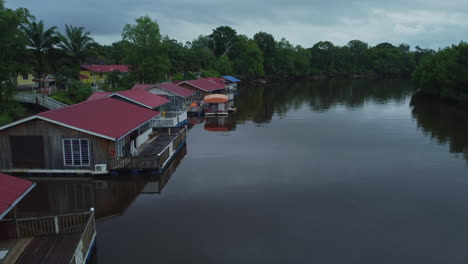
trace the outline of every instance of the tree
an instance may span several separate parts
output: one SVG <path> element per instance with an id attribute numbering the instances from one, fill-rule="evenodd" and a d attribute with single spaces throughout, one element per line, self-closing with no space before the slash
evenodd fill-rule
<path id="1" fill-rule="evenodd" d="M 213 30 L 212 34 L 208 36 L 209 40 L 210 40 L 209 44 L 215 55 L 215 56 L 228 55 L 232 60 L 232 51 L 237 41 L 237 32 L 229 26 L 221 26 Z"/>
<path id="2" fill-rule="evenodd" d="M 0 108 L 6 106 L 5 102 L 10 100 L 15 90 L 17 74 L 26 73 L 32 71 L 28 64 L 29 60 L 29 54 L 26 47 L 27 43 L 27 39 L 24 33 L 19 29 L 28 23 L 31 17 L 27 9 L 20 8 L 15 10 L 9 9 L 4 6 L 4 1 L 0 0 L 0 82 Z"/>
<path id="3" fill-rule="evenodd" d="M 22 28 L 27 38 L 27 45 L 31 50 L 33 55 L 34 61 L 34 69 L 36 77 L 43 78 L 45 73 L 50 71 L 50 57 L 51 53 L 54 48 L 60 41 L 59 35 L 57 34 L 55 26 L 49 28 L 45 30 L 44 27 L 44 23 L 42 20 L 37 23 L 34 21 L 28 23 L 24 26 Z"/>
<path id="4" fill-rule="evenodd" d="M 89 32 L 85 31 L 84 27 L 77 27 L 69 25 L 65 25 L 65 35 L 60 35 L 60 43 L 59 45 L 65 54 L 70 59 L 70 63 L 75 67 L 80 65 L 86 58 L 88 56 L 92 54 L 96 44 L 91 36 Z"/>
<path id="5" fill-rule="evenodd" d="M 270 34 L 264 32 L 260 32 L 255 34 L 253 39 L 256 41 L 257 45 L 262 51 L 264 55 L 264 70 L 266 75 L 271 77 L 274 73 L 274 66 L 276 47 L 276 43 L 274 37 Z"/>
<path id="6" fill-rule="evenodd" d="M 248 79 L 252 79 L 258 77 L 264 76 L 263 63 L 263 53 L 258 47 L 255 41 L 249 39 L 245 36 L 239 36 L 239 54 L 237 58 L 233 61 L 235 72 L 243 76 Z"/>
<path id="7" fill-rule="evenodd" d="M 145 16 L 136 19 L 136 25 L 125 25 L 122 35 L 123 39 L 126 43 L 125 47 L 127 56 L 125 60 L 131 67 L 132 72 L 131 73 L 139 83 L 151 83 L 165 79 L 170 67 L 168 56 L 164 52 L 158 23 L 156 21 L 152 21 L 149 17 Z"/>

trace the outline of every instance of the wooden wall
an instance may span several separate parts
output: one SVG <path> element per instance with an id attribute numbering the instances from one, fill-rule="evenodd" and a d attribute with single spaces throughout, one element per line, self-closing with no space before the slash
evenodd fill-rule
<path id="1" fill-rule="evenodd" d="M 36 119 L 0 131 L 0 170 L 5 169 L 13 169 L 12 164 L 10 142 L 10 136 L 42 136 L 44 141 L 45 169 L 76 169 L 85 170 L 94 169 L 94 164 L 107 164 L 109 155 L 115 148 L 115 142 L 88 134 L 40 120 Z M 62 139 L 66 138 L 88 138 L 90 147 L 90 166 L 64 166 Z"/>

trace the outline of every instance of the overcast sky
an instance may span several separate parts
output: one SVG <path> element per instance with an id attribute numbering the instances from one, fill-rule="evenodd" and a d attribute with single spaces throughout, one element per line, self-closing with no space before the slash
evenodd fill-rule
<path id="1" fill-rule="evenodd" d="M 468 40 L 468 0 L 417 0 L 413 1 L 395 0 L 291 0 L 287 1 L 271 0 L 126 0 L 5 0 L 8 8 L 27 7 L 38 20 L 43 19 L 48 26 L 55 25 L 62 29 L 64 24 L 84 26 L 100 44 L 109 44 L 120 39 L 123 26 L 128 23 L 134 23 L 135 18 L 146 15 L 157 21 L 160 25 L 161 33 L 182 42 L 190 41 L 201 34 L 208 35 L 216 26 L 227 25 L 233 28 L 239 33 L 251 37 L 258 31 L 270 32 L 278 40 L 284 37 L 292 43 L 308 47 L 321 40 L 328 40 L 338 45 L 343 45 L 353 39 L 359 39 L 373 45 L 383 42 L 389 42 L 395 44 L 406 43 L 434 49 Z"/>

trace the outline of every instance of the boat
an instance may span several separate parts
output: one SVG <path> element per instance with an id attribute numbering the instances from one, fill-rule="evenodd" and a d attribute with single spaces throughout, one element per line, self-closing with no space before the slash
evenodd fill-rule
<path id="1" fill-rule="evenodd" d="M 205 116 L 211 116 L 228 115 L 229 111 L 228 112 L 229 107 L 228 102 L 229 104 L 229 99 L 227 95 L 223 94 L 211 94 L 204 97 L 205 109 Z"/>

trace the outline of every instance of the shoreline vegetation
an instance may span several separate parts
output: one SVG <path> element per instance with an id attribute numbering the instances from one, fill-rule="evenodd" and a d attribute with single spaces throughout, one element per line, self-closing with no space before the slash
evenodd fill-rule
<path id="1" fill-rule="evenodd" d="M 0 125 L 10 122 L 21 116 L 21 105 L 12 99 L 15 92 L 17 77 L 26 74 L 33 74 L 38 80 L 52 74 L 60 88 L 68 88 L 51 97 L 66 103 L 75 103 L 85 100 L 91 89 L 80 82 L 80 66 L 84 64 L 125 64 L 130 66 L 130 73 L 112 72 L 107 79 L 103 89 L 108 91 L 126 90 L 136 83 L 149 83 L 193 79 L 200 77 L 218 77 L 224 75 L 234 75 L 246 81 L 267 81 L 301 79 L 373 78 L 389 78 L 412 79 L 426 92 L 442 98 L 448 98 L 459 101 L 468 101 L 468 51 L 467 44 L 463 43 L 435 51 L 417 46 L 412 48 L 407 44 L 394 45 L 386 42 L 372 46 L 360 40 L 351 40 L 346 45 L 338 46 L 329 41 L 320 41 L 310 47 L 296 46 L 284 38 L 276 39 L 271 34 L 261 31 L 250 37 L 238 33 L 233 28 L 226 26 L 217 27 L 208 35 L 200 35 L 192 41 L 182 43 L 167 36 L 161 35 L 158 22 L 146 16 L 137 18 L 134 24 L 124 25 L 122 32 L 122 39 L 109 45 L 100 45 L 84 27 L 69 25 L 65 25 L 65 31 L 59 32 L 56 26 L 47 28 L 43 20 L 37 20 L 26 8 L 10 9 L 5 6 L 5 0 L 0 0 L 0 49 L 4 52 L 0 54 Z"/>

